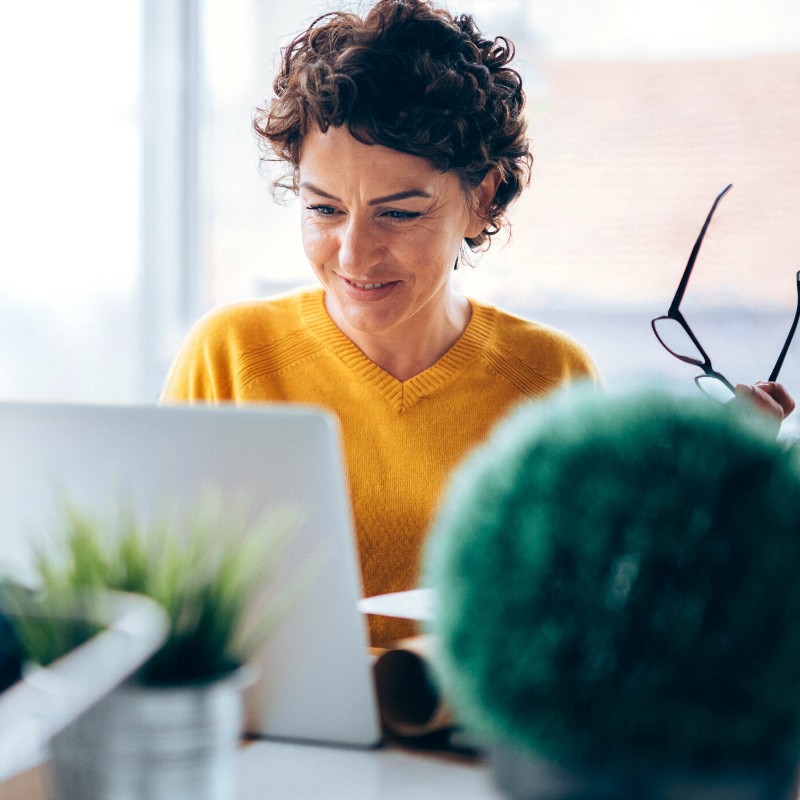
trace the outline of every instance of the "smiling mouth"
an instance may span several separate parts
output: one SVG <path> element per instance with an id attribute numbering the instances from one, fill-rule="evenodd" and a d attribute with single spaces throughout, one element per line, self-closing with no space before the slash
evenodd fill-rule
<path id="1" fill-rule="evenodd" d="M 386 282 L 382 283 L 369 283 L 363 284 L 352 281 L 345 278 L 344 280 L 351 285 L 361 289 L 369 290 L 383 288 L 383 287 L 395 282 L 395 281 Z"/>

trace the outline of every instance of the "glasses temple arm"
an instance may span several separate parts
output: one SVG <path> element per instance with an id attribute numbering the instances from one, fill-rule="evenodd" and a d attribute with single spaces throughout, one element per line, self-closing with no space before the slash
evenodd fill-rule
<path id="1" fill-rule="evenodd" d="M 798 302 L 794 319 L 790 331 L 777 361 L 768 379 L 772 383 L 777 379 L 783 364 L 786 355 L 793 338 L 800 319 L 800 270 L 797 275 Z"/>
<path id="2" fill-rule="evenodd" d="M 678 310 L 687 286 L 695 262 L 704 238 L 714 213 L 719 203 L 728 191 L 732 188 L 732 184 L 728 184 L 718 194 L 710 210 L 692 251 L 675 295 L 669 308 L 668 315 L 671 316 Z"/>

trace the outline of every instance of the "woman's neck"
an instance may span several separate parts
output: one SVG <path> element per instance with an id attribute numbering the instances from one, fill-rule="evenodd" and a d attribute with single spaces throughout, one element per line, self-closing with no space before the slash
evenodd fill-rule
<path id="1" fill-rule="evenodd" d="M 464 332 L 471 318 L 472 309 L 468 299 L 456 294 L 447 285 L 440 296 L 434 297 L 412 317 L 386 331 L 366 332 L 354 328 L 347 323 L 327 294 L 325 298 L 325 307 L 334 323 L 361 351 L 370 360 L 399 381 L 404 382 L 433 366 L 456 342 Z"/>

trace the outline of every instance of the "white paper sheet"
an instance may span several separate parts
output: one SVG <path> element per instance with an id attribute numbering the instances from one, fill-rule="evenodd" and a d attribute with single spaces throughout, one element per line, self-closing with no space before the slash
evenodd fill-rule
<path id="1" fill-rule="evenodd" d="M 362 613 L 424 621 L 429 621 L 433 619 L 435 593 L 433 589 L 417 589 L 407 591 L 367 597 L 358 602 L 358 608 Z"/>

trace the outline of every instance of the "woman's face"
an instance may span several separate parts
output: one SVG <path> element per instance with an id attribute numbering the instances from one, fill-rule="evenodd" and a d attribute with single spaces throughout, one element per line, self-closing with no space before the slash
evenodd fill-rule
<path id="1" fill-rule="evenodd" d="M 458 178 L 453 172 L 438 172 L 427 160 L 379 145 L 366 145 L 353 138 L 346 128 L 331 128 L 324 134 L 316 128 L 304 138 L 299 165 L 303 249 L 343 321 L 363 333 L 384 333 L 407 322 L 422 310 L 435 314 L 447 295 L 450 277 L 464 236 L 478 236 L 484 224 L 470 209 Z"/>

